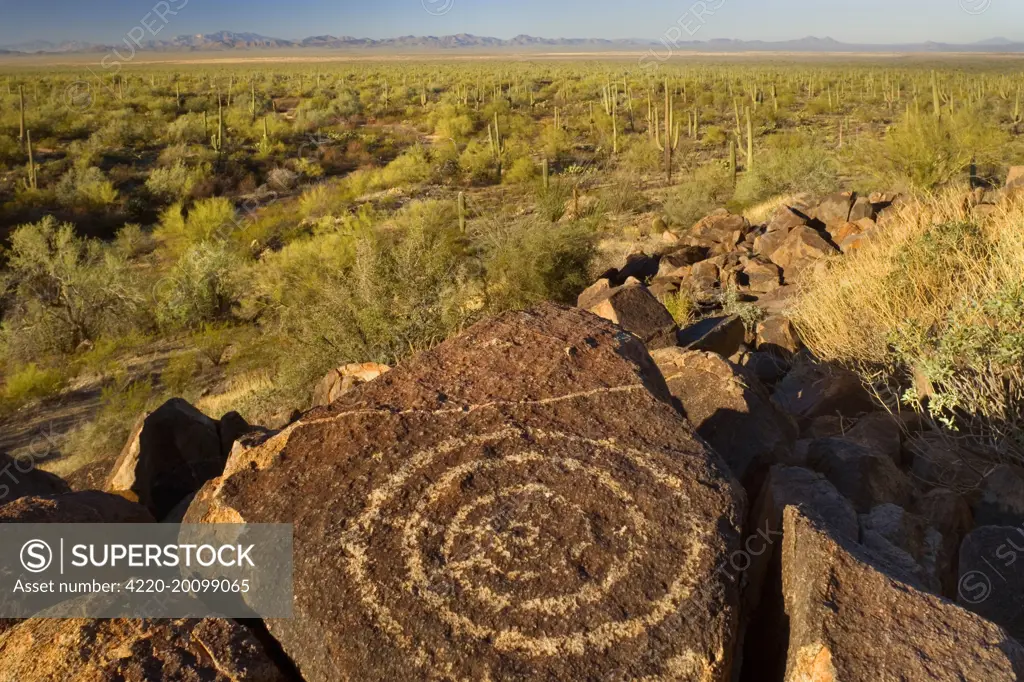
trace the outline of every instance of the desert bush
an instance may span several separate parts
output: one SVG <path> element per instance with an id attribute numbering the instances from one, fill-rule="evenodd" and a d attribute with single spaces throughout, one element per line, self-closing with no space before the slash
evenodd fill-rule
<path id="1" fill-rule="evenodd" d="M 241 290 L 239 279 L 242 264 L 238 255 L 226 243 L 206 241 L 189 247 L 155 288 L 157 308 L 157 319 L 162 326 L 169 328 L 199 328 L 205 323 L 223 320 L 230 316 L 232 307 L 238 300 Z"/>
<path id="2" fill-rule="evenodd" d="M 118 194 L 112 183 L 107 179 L 99 168 L 74 166 L 62 176 L 55 189 L 56 196 L 59 202 L 68 207 L 82 207 L 90 209 L 105 208 L 117 200 Z"/>
<path id="3" fill-rule="evenodd" d="M 924 412 L 938 423 L 1004 456 L 1024 458 L 1024 281 L 1024 253 L 1019 236 L 1024 210 L 1020 204 L 1003 206 L 988 218 L 966 212 L 960 200 L 963 191 L 953 191 L 917 199 L 900 208 L 864 248 L 811 277 L 806 295 L 797 306 L 795 318 L 805 341 L 818 357 L 854 365 L 891 403 L 898 401 Z"/>
<path id="4" fill-rule="evenodd" d="M 9 351 L 15 359 L 29 360 L 47 353 L 72 351 L 83 341 L 96 339 L 105 334 L 122 333 L 138 321 L 142 300 L 133 275 L 124 257 L 114 248 L 109 248 L 97 241 L 76 237 L 72 224 L 60 224 L 49 216 L 38 223 L 21 226 L 12 233 L 8 264 L 7 284 L 15 293 L 5 315 L 3 332 Z"/>
<path id="5" fill-rule="evenodd" d="M 690 292 L 686 290 L 680 290 L 679 292 L 667 294 L 660 299 L 662 303 L 672 316 L 678 326 L 683 327 L 691 325 L 696 321 L 699 313 L 699 308 L 698 304 Z"/>
<path id="6" fill-rule="evenodd" d="M 911 113 L 890 129 L 883 139 L 863 138 L 853 147 L 852 162 L 858 171 L 887 187 L 902 189 L 932 190 L 964 178 L 972 162 L 979 163 L 990 163 L 1000 158 L 1008 141 L 1006 134 L 973 111 L 961 111 L 954 116 L 945 115 L 940 118 L 927 114 Z"/>
<path id="7" fill-rule="evenodd" d="M 380 170 L 375 183 L 379 188 L 399 188 L 413 186 L 427 182 L 431 178 L 432 168 L 426 148 L 416 145 L 398 157 L 384 168 Z"/>
<path id="8" fill-rule="evenodd" d="M 160 375 L 161 382 L 169 393 L 175 396 L 184 397 L 191 389 L 195 379 L 201 368 L 199 353 L 195 351 L 189 351 L 172 356 L 169 360 Z"/>
<path id="9" fill-rule="evenodd" d="M 799 192 L 806 192 L 815 195 L 821 195 L 834 191 L 839 183 L 839 166 L 835 158 L 819 144 L 810 142 L 796 146 L 787 146 L 755 151 L 755 168 L 743 173 L 737 182 L 734 198 L 737 203 L 748 206 L 769 198 Z"/>
<path id="10" fill-rule="evenodd" d="M 32 400 L 41 399 L 54 395 L 60 390 L 64 382 L 64 375 L 59 369 L 39 367 L 36 363 L 28 363 L 7 376 L 4 388 L 2 406 L 5 410 L 14 409 Z"/>
<path id="11" fill-rule="evenodd" d="M 166 244 L 174 253 L 182 253 L 192 246 L 205 241 L 226 239 L 236 226 L 237 218 L 234 205 L 226 198 L 219 197 L 196 201 L 186 213 L 181 202 L 173 204 L 161 213 L 160 223 L 154 232 L 155 237 Z"/>
<path id="12" fill-rule="evenodd" d="M 665 212 L 674 224 L 688 229 L 698 220 L 717 208 L 721 207 L 729 201 L 733 192 L 732 182 L 727 169 L 721 165 L 712 163 L 701 167 L 688 179 L 678 186 L 665 203 Z"/>
<path id="13" fill-rule="evenodd" d="M 155 195 L 168 200 L 181 200 L 190 195 L 194 187 L 209 175 L 209 168 L 204 167 L 196 168 L 190 167 L 179 159 L 172 166 L 164 168 L 154 168 L 150 173 L 146 181 L 146 188 Z"/>
<path id="14" fill-rule="evenodd" d="M 552 226 L 542 219 L 532 219 L 513 221 L 498 219 L 488 222 L 479 238 L 482 246 L 482 260 L 485 276 L 488 309 L 495 312 L 525 307 L 542 300 L 552 300 L 573 305 L 578 295 L 590 282 L 590 268 L 596 253 L 596 237 L 592 228 L 585 222 L 574 222 L 566 225 Z"/>

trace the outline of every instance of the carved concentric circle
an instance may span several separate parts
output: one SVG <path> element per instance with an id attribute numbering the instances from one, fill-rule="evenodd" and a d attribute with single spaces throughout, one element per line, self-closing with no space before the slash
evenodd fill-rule
<path id="1" fill-rule="evenodd" d="M 344 535 L 348 572 L 357 587 L 361 603 L 391 640 L 422 662 L 435 659 L 448 648 L 484 647 L 505 654 L 528 657 L 577 656 L 600 652 L 650 633 L 678 614 L 702 575 L 708 528 L 695 527 L 682 481 L 674 473 L 670 453 L 645 453 L 609 442 L 524 428 L 508 429 L 486 435 L 451 439 L 405 458 L 373 487 L 363 511 Z"/>

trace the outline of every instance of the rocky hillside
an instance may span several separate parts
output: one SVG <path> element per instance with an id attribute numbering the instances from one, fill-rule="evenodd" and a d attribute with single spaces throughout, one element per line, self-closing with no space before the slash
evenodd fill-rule
<path id="1" fill-rule="evenodd" d="M 895 196 L 849 194 L 784 205 L 762 226 L 722 211 L 709 215 L 684 236 L 667 232 L 657 254 L 635 254 L 584 292 L 576 309 L 549 304 L 491 319 L 393 369 L 373 364 L 340 366 L 317 387 L 314 409 L 266 428 L 248 425 L 235 413 L 214 421 L 180 399 L 141 418 L 101 491 L 73 492 L 61 479 L 37 470 L 23 475 L 0 502 L 0 522 L 52 521 L 293 523 L 295 536 L 295 618 L 240 622 L 219 619 L 0 622 L 0 680 L 435 680 L 660 680 L 743 681 L 1016 680 L 1024 673 L 1024 623 L 1011 548 L 1024 518 L 1024 473 L 949 449 L 916 415 L 881 412 L 857 376 L 814 361 L 782 310 L 801 278 L 831 255 L 856 249 L 881 228 Z M 692 325 L 668 310 L 685 297 L 704 319 Z"/>

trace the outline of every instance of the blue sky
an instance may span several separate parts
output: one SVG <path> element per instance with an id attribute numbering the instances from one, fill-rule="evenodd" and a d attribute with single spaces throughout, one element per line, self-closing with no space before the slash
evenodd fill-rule
<path id="1" fill-rule="evenodd" d="M 282 38 L 296 38 L 324 34 L 379 38 L 403 35 L 441 35 L 462 32 L 506 38 L 522 33 L 548 37 L 659 38 L 692 9 L 694 0 L 291 0 L 165 0 L 178 14 L 168 15 L 158 37 L 223 30 L 249 31 Z M 849 42 L 888 43 L 902 41 L 969 42 L 999 36 L 1024 41 L 1024 0 L 703 0 L 709 8 L 718 8 L 694 35 L 693 39 L 726 38 L 778 40 L 813 35 Z M 154 8 L 159 0 L 0 0 L 0 45 L 40 39 L 56 42 L 70 39 L 116 43 Z M 423 5 L 437 9 L 450 2 L 450 10 L 439 16 L 426 12 Z M 162 24 L 150 18 L 150 26 L 156 31 Z"/>

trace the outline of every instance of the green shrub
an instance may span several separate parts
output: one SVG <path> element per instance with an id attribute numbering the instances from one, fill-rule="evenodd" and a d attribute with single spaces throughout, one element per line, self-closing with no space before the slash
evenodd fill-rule
<path id="1" fill-rule="evenodd" d="M 240 295 L 239 277 L 242 264 L 236 253 L 225 243 L 202 242 L 191 247 L 180 257 L 171 270 L 156 287 L 157 319 L 166 328 L 198 328 L 205 323 L 219 321 L 227 318 Z"/>
<path id="2" fill-rule="evenodd" d="M 134 274 L 121 253 L 97 241 L 78 238 L 71 224 L 59 224 L 50 215 L 38 223 L 19 227 L 11 234 L 11 246 L 8 258 L 9 282 L 15 292 L 6 311 L 3 332 L 9 353 L 17 360 L 27 361 L 52 353 L 68 353 L 85 341 L 94 341 L 106 334 L 121 334 L 138 324 L 142 313 L 143 298 Z"/>
<path id="3" fill-rule="evenodd" d="M 753 169 L 743 173 L 737 181 L 734 200 L 742 205 L 748 206 L 773 197 L 800 192 L 805 192 L 815 195 L 822 195 L 836 190 L 839 180 L 839 167 L 836 159 L 819 144 L 810 143 L 796 147 L 770 148 L 766 150 L 755 149 L 755 164 Z"/>
<path id="4" fill-rule="evenodd" d="M 573 305 L 578 295 L 590 282 L 590 268 L 596 253 L 596 239 L 593 231 L 585 222 L 575 222 L 565 225 L 551 226 L 542 220 L 528 219 L 519 221 L 494 220 L 489 222 L 484 233 L 480 237 L 483 249 L 482 260 L 485 273 L 488 307 L 493 312 L 525 307 L 543 300 L 552 300 Z"/>
<path id="5" fill-rule="evenodd" d="M 197 201 L 185 214 L 182 203 L 176 203 L 167 208 L 161 215 L 159 225 L 153 234 L 157 239 L 168 244 L 173 253 L 183 253 L 193 246 L 205 241 L 226 239 L 236 228 L 238 221 L 234 205 L 226 198 L 219 197 Z"/>
<path id="6" fill-rule="evenodd" d="M 150 173 L 146 183 L 146 188 L 155 195 L 168 200 L 181 200 L 190 195 L 194 187 L 208 176 L 208 168 L 191 168 L 179 159 L 174 165 L 166 168 L 154 168 Z"/>
<path id="7" fill-rule="evenodd" d="M 664 209 L 673 224 L 688 229 L 697 221 L 712 211 L 725 205 L 732 196 L 733 188 L 728 170 L 719 164 L 713 163 L 701 167 L 687 180 L 677 187 L 665 204 Z"/>
<path id="8" fill-rule="evenodd" d="M 200 369 L 199 355 L 196 351 L 191 351 L 172 356 L 161 373 L 161 381 L 166 389 L 174 396 L 183 397 L 189 392 Z"/>
<path id="9" fill-rule="evenodd" d="M 890 129 L 882 140 L 863 138 L 853 148 L 852 159 L 856 170 L 890 188 L 932 190 L 965 178 L 972 161 L 981 164 L 999 161 L 1007 148 L 1008 136 L 976 111 L 960 111 L 954 116 L 945 115 L 940 118 L 927 114 L 911 113 Z"/>
<path id="10" fill-rule="evenodd" d="M 64 376 L 60 370 L 53 368 L 42 368 L 34 363 L 30 363 L 8 375 L 4 389 L 4 403 L 6 408 L 18 407 L 32 400 L 46 398 L 59 392 L 64 382 Z"/>
<path id="11" fill-rule="evenodd" d="M 71 208 L 80 207 L 91 209 L 104 208 L 112 204 L 117 200 L 118 194 L 113 185 L 104 175 L 99 168 L 92 167 L 82 168 L 76 166 L 69 170 L 60 180 L 55 189 L 57 199 L 64 205 Z"/>

